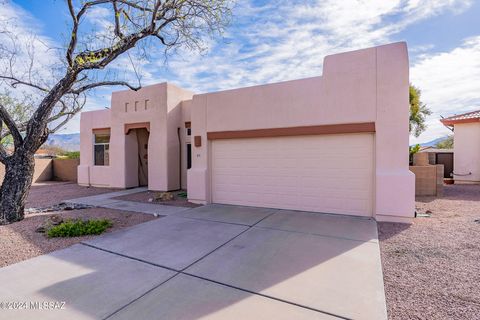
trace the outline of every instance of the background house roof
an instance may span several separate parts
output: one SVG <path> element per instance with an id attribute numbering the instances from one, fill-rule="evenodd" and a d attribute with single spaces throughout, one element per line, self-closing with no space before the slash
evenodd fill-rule
<path id="1" fill-rule="evenodd" d="M 456 115 L 446 118 L 440 120 L 444 125 L 448 126 L 452 126 L 455 124 L 463 123 L 478 122 L 480 121 L 480 110 L 470 112 L 458 115 Z"/>
<path id="2" fill-rule="evenodd" d="M 452 149 L 440 149 L 433 147 L 427 147 L 425 148 L 421 148 L 419 152 L 420 153 L 452 153 L 455 151 Z"/>

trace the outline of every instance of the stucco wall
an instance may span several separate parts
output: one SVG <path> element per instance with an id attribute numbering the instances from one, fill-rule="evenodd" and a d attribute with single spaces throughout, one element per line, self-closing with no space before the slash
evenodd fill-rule
<path id="1" fill-rule="evenodd" d="M 35 159 L 35 167 L 34 172 L 33 183 L 39 182 L 48 181 L 52 180 L 53 176 L 53 160 L 49 159 Z M 4 165 L 0 163 L 0 183 L 2 183 L 4 178 L 5 170 Z"/>
<path id="2" fill-rule="evenodd" d="M 68 181 L 77 182 L 77 168 L 80 163 L 80 159 L 53 159 L 53 179 L 59 181 Z"/>
<path id="3" fill-rule="evenodd" d="M 137 91 L 125 90 L 112 93 L 111 110 L 84 112 L 81 116 L 81 163 L 78 169 L 78 182 L 83 185 L 106 186 L 120 188 L 138 187 L 138 163 L 137 142 L 134 135 L 125 133 L 125 124 L 147 123 L 150 128 L 150 133 L 148 145 L 148 171 L 149 189 L 162 191 L 180 189 L 180 149 L 177 130 L 184 127 L 183 120 L 182 101 L 191 99 L 193 93 L 170 84 L 163 83 L 144 87 Z M 110 166 L 95 166 L 93 159 L 93 129 L 110 128 Z"/>
<path id="4" fill-rule="evenodd" d="M 167 103 L 168 107 L 167 120 L 167 135 L 168 155 L 167 164 L 168 186 L 168 190 L 176 190 L 182 188 L 180 184 L 180 179 L 186 175 L 186 165 L 181 167 L 182 162 L 181 155 L 186 153 L 185 121 L 190 121 L 189 110 L 188 104 L 184 105 L 183 101 L 191 100 L 193 93 L 171 84 L 167 84 Z M 183 187 L 186 187 L 186 183 L 184 183 L 182 178 Z"/>
<path id="5" fill-rule="evenodd" d="M 110 166 L 94 166 L 94 161 L 93 157 L 94 153 L 93 148 L 93 129 L 109 128 L 111 124 L 110 110 L 97 110 L 99 111 L 83 112 L 81 114 L 80 127 L 80 164 L 77 169 L 78 181 L 79 185 L 109 186 L 111 181 Z"/>
<path id="6" fill-rule="evenodd" d="M 426 165 L 422 166 L 420 165 L 418 166 L 410 166 L 410 170 L 415 174 L 415 196 L 443 196 L 443 165 Z"/>
<path id="7" fill-rule="evenodd" d="M 376 127 L 375 148 L 375 182 L 374 217 L 378 220 L 408 222 L 414 214 L 414 176 L 408 169 L 408 133 L 409 102 L 408 91 L 409 79 L 408 56 L 405 42 L 328 56 L 324 60 L 324 69 L 323 76 L 313 78 L 198 95 L 193 96 L 192 123 L 193 136 L 201 136 L 202 146 L 193 148 L 193 167 L 188 173 L 188 189 L 189 199 L 196 202 L 207 203 L 211 201 L 210 186 L 209 144 L 207 140 L 207 132 L 272 128 L 329 124 L 375 122 Z"/>
<path id="8" fill-rule="evenodd" d="M 480 183 L 480 123 L 466 123 L 462 124 L 456 124 L 454 127 L 455 132 L 454 137 L 454 174 L 455 172 L 454 178 L 455 182 L 461 182 Z"/>
<path id="9" fill-rule="evenodd" d="M 426 152 L 418 152 L 420 153 L 415 153 L 413 156 L 413 165 L 416 166 L 426 166 L 430 164 L 430 156 L 429 158 L 430 153 Z"/>

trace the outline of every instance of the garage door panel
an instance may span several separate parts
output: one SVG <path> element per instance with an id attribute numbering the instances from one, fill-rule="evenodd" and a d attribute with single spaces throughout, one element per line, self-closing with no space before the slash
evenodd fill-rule
<path id="1" fill-rule="evenodd" d="M 334 135 L 271 138 L 220 140 L 212 141 L 212 202 L 219 203 L 300 210 L 371 216 L 373 199 L 373 134 L 344 134 Z"/>

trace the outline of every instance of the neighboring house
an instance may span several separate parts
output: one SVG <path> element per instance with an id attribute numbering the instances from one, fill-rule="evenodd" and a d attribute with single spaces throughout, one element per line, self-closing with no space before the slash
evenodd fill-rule
<path id="1" fill-rule="evenodd" d="M 430 146 L 421 148 L 420 151 L 413 156 L 413 166 L 436 165 L 444 165 L 444 178 L 452 178 L 453 174 L 454 166 L 454 149 L 439 149 Z"/>
<path id="2" fill-rule="evenodd" d="M 323 212 L 371 217 L 383 221 L 409 222 L 414 215 L 414 176 L 409 170 L 408 156 L 409 80 L 409 65 L 406 43 L 397 43 L 383 46 L 328 56 L 323 61 L 323 76 L 305 79 L 197 95 L 167 83 L 145 87 L 138 91 L 113 92 L 111 109 L 81 113 L 81 163 L 78 169 L 78 182 L 83 185 L 128 188 L 146 184 L 150 190 L 170 190 L 188 188 L 188 200 L 197 203 L 217 203 Z"/>
<path id="3" fill-rule="evenodd" d="M 453 128 L 454 132 L 454 164 L 453 177 L 456 183 L 480 183 L 480 110 L 475 111 L 449 117 L 440 120 L 444 125 Z"/>

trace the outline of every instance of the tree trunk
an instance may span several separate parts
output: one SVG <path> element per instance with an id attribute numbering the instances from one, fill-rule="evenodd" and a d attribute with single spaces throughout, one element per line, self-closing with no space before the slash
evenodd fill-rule
<path id="1" fill-rule="evenodd" d="M 5 176 L 0 191 L 0 224 L 8 224 L 17 221 L 23 220 L 24 216 L 24 208 L 29 189 L 32 182 L 34 170 L 34 154 L 21 150 L 16 150 L 14 155 L 13 155 L 5 162 Z"/>

